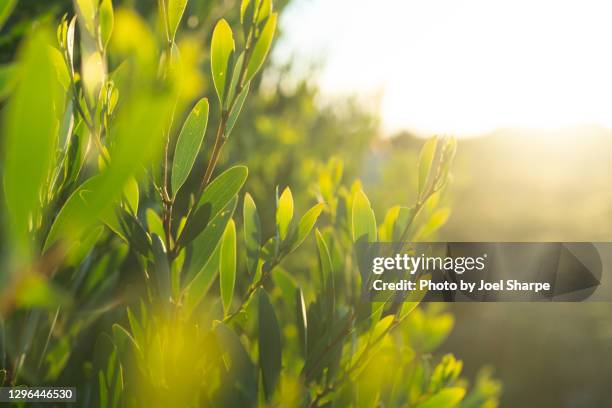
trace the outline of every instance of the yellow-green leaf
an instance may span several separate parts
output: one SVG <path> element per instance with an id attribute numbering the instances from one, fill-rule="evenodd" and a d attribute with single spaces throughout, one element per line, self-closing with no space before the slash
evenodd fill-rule
<path id="1" fill-rule="evenodd" d="M 416 405 L 417 408 L 452 408 L 458 406 L 461 401 L 465 395 L 465 389 L 458 387 L 450 387 L 442 390 L 438 393 L 421 403 Z"/>
<path id="2" fill-rule="evenodd" d="M 352 225 L 353 241 L 356 242 L 364 239 L 367 242 L 375 242 L 377 229 L 375 216 L 368 199 L 364 192 L 360 189 L 354 195 L 352 209 Z"/>
<path id="3" fill-rule="evenodd" d="M 236 276 L 236 235 L 235 224 L 233 220 L 230 220 L 227 225 L 221 242 L 219 265 L 220 277 L 220 288 L 224 312 L 227 316 L 228 311 L 231 306 L 234 291 Z"/>
<path id="4" fill-rule="evenodd" d="M 209 104 L 207 98 L 202 98 L 194 107 L 188 116 L 179 135 L 175 150 L 171 178 L 171 188 L 172 194 L 174 197 L 186 180 L 195 162 L 202 145 L 206 131 L 209 111 Z"/>
<path id="5" fill-rule="evenodd" d="M 246 82 L 250 81 L 262 66 L 270 49 L 276 28 L 277 20 L 277 13 L 272 13 L 268 19 L 256 43 L 247 67 L 246 76 Z"/>
<path id="6" fill-rule="evenodd" d="M 259 258 L 259 253 L 261 245 L 261 225 L 254 200 L 248 192 L 245 196 L 243 206 L 244 230 L 244 236 L 247 259 L 247 268 L 250 273 L 254 274 Z"/>
<path id="7" fill-rule="evenodd" d="M 168 25 L 170 40 L 174 41 L 178 27 L 180 23 L 182 17 L 187 4 L 187 0 L 168 0 L 167 5 L 167 11 Z"/>
<path id="8" fill-rule="evenodd" d="M 283 192 L 278 200 L 276 215 L 276 222 L 279 234 L 280 239 L 284 240 L 287 235 L 288 230 L 290 224 L 293 217 L 294 206 L 292 194 L 288 186 Z"/>
<path id="9" fill-rule="evenodd" d="M 299 247 L 306 238 L 311 231 L 314 226 L 324 207 L 324 204 L 318 203 L 306 212 L 302 217 L 298 225 L 297 232 L 295 236 L 295 241 L 291 243 L 290 251 L 293 251 Z"/>
<path id="10" fill-rule="evenodd" d="M 215 88 L 221 104 L 223 105 L 228 74 L 230 70 L 229 64 L 233 53 L 235 49 L 235 45 L 231 28 L 225 19 L 221 19 L 217 24 L 213 32 L 211 44 L 211 69 Z"/>
<path id="11" fill-rule="evenodd" d="M 107 46 L 111 37 L 114 23 L 114 14 L 113 9 L 112 0 L 102 0 L 100 6 L 99 13 L 100 35 L 102 43 L 102 46 L 105 50 Z"/>

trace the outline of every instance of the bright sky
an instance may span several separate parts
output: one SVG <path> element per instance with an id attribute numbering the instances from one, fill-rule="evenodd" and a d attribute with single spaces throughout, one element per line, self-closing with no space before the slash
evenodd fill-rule
<path id="1" fill-rule="evenodd" d="M 382 94 L 380 109 L 385 130 L 409 129 L 427 133 L 475 134 L 506 127 L 553 128 L 583 124 L 595 124 L 612 127 L 612 2 L 605 0 L 508 0 L 297 0 L 284 15 L 282 24 L 286 38 L 278 54 L 295 53 L 303 64 L 324 57 L 324 68 L 318 81 L 327 95 L 354 93 L 366 95 Z"/>

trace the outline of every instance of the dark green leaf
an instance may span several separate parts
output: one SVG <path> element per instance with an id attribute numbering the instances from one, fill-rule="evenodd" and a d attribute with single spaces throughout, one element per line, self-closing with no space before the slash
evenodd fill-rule
<path id="1" fill-rule="evenodd" d="M 225 230 L 227 223 L 232 216 L 236 207 L 237 199 L 234 197 L 226 206 L 207 226 L 204 230 L 192 243 L 189 247 L 189 258 L 186 262 L 186 281 L 189 282 L 207 265 Z"/>
<path id="2" fill-rule="evenodd" d="M 156 278 L 160 298 L 163 305 L 169 305 L 171 300 L 172 292 L 170 268 L 168 263 L 168 259 L 165 247 L 161 238 L 155 234 L 152 235 L 152 249 L 154 257 L 155 280 Z"/>
<path id="3" fill-rule="evenodd" d="M 4 0 L 0 2 L 0 29 L 1 29 L 15 7 L 18 1 L 16 0 Z"/>
<path id="4" fill-rule="evenodd" d="M 196 237 L 221 210 L 236 196 L 246 180 L 248 173 L 247 167 L 243 166 L 234 166 L 224 172 L 212 181 L 205 189 L 199 201 L 197 210 L 188 217 L 184 228 L 179 237 L 177 245 L 184 246 Z"/>
<path id="5" fill-rule="evenodd" d="M 280 375 L 282 360 L 282 355 L 281 334 L 276 315 L 265 290 L 259 289 L 259 296 L 258 317 L 259 325 L 258 331 L 259 349 L 259 359 L 262 372 L 263 382 L 266 399 L 270 399 L 274 392 Z"/>

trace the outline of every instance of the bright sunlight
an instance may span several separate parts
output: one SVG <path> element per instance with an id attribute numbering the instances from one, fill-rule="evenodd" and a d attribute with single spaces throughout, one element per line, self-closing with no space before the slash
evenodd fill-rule
<path id="1" fill-rule="evenodd" d="M 480 134 L 502 128 L 526 128 L 549 129 L 588 124 L 612 127 L 612 42 L 612 3 L 595 0 L 537 0 L 494 1 L 488 0 L 380 0 L 376 2 L 361 0 L 304 0 L 293 5 L 284 17 L 283 24 L 291 27 L 277 56 L 282 57 L 287 50 L 299 50 L 297 56 L 311 61 L 314 55 L 324 57 L 325 63 L 317 79 L 323 91 L 331 96 L 355 91 L 378 98 L 383 126 L 387 132 L 409 130 L 426 134 L 440 132 L 466 136 Z M 342 20 L 335 19 L 336 8 L 351 14 Z M 314 36 L 312 27 L 318 27 Z"/>

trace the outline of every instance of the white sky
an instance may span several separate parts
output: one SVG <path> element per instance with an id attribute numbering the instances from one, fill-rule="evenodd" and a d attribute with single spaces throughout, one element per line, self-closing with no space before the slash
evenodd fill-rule
<path id="1" fill-rule="evenodd" d="M 475 134 L 505 127 L 554 128 L 582 124 L 595 124 L 612 127 L 612 1 L 580 0 L 329 0 L 298 0 L 283 16 L 282 25 L 286 36 L 277 56 L 295 53 L 303 65 L 324 56 L 325 65 L 318 82 L 327 95 L 354 93 L 367 95 L 382 93 L 380 111 L 386 131 L 409 129 L 427 133 Z"/>

